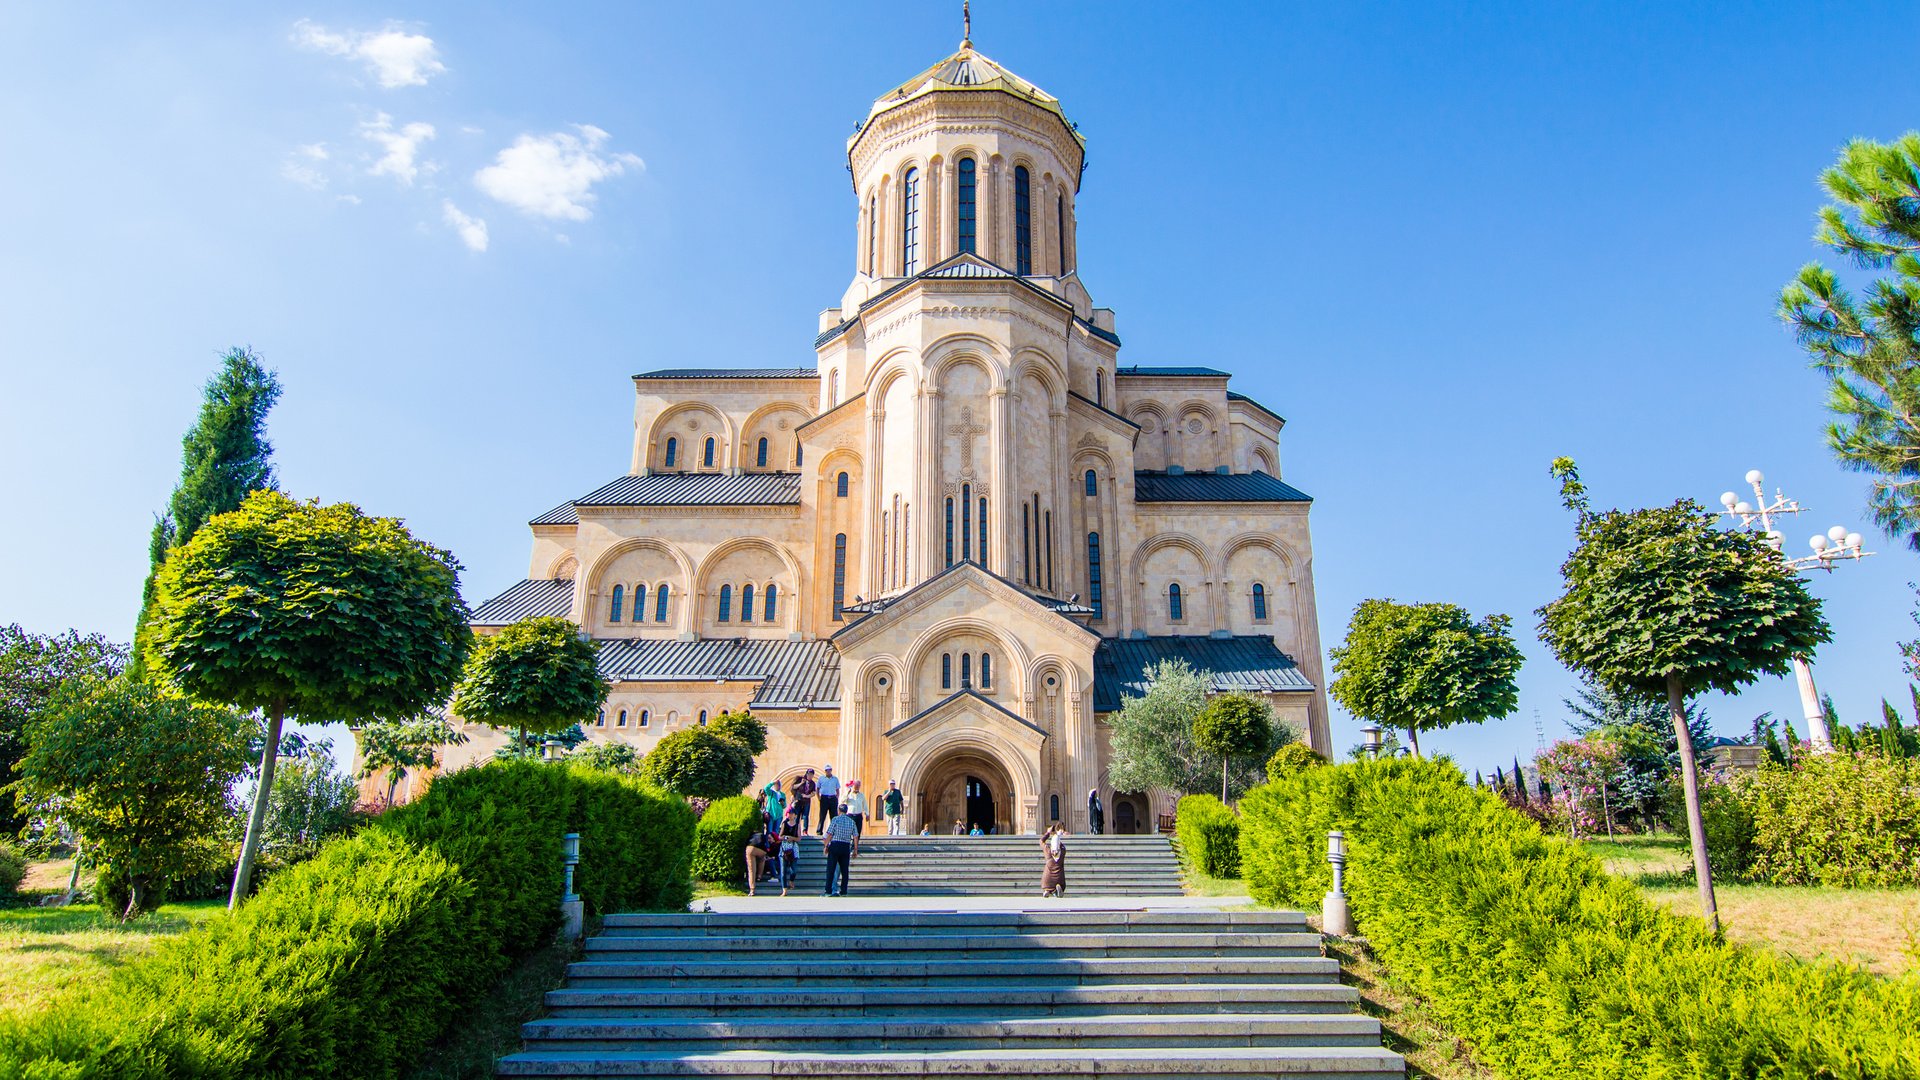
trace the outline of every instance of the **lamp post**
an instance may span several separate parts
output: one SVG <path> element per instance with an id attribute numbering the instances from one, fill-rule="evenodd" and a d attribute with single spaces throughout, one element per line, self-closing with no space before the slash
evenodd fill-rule
<path id="1" fill-rule="evenodd" d="M 1856 560 L 1874 554 L 1863 551 L 1863 536 L 1838 524 L 1808 540 L 1811 554 L 1795 558 L 1784 554 L 1784 534 L 1775 527 L 1774 518 L 1799 514 L 1805 509 L 1776 488 L 1772 501 L 1768 500 L 1763 487 L 1764 474 L 1758 469 L 1747 472 L 1744 479 L 1754 490 L 1754 503 L 1743 500 L 1733 491 L 1724 492 L 1720 497 L 1725 516 L 1735 521 L 1740 529 L 1752 531 L 1757 525 L 1768 544 L 1790 568 L 1801 571 L 1816 569 L 1831 572 L 1841 559 Z M 1826 715 L 1815 685 L 1809 661 L 1803 656 L 1795 655 L 1792 660 L 1810 741 L 1816 752 L 1827 752 L 1833 748 Z"/>
<path id="2" fill-rule="evenodd" d="M 1328 861 L 1332 869 L 1332 881 L 1330 890 L 1323 899 L 1322 918 L 1323 933 L 1334 936 L 1348 936 L 1352 931 L 1349 906 L 1344 891 L 1344 867 L 1346 863 L 1345 839 L 1342 832 L 1337 830 L 1328 832 Z"/>
<path id="3" fill-rule="evenodd" d="M 1368 755 L 1369 759 L 1378 759 L 1383 744 L 1382 729 L 1377 725 L 1369 725 L 1362 728 L 1363 746 Z"/>

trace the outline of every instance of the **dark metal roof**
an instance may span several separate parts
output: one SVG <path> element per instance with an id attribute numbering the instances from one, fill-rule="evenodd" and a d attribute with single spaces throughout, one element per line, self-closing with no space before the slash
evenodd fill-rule
<path id="1" fill-rule="evenodd" d="M 707 506 L 730 505 L 746 506 L 799 505 L 801 477 L 799 473 L 756 473 L 733 475 L 718 473 L 665 473 L 661 474 L 622 476 L 573 501 L 573 506 Z"/>
<path id="2" fill-rule="evenodd" d="M 1090 321 L 1076 316 L 1076 322 L 1091 334 L 1108 341 L 1117 346 L 1121 344 L 1121 340 L 1115 332 L 1102 328 Z"/>
<path id="3" fill-rule="evenodd" d="M 564 617 L 570 613 L 575 583 L 569 579 L 526 579 L 475 608 L 468 620 L 472 626 L 502 626 L 527 618 L 543 616 Z"/>
<path id="4" fill-rule="evenodd" d="M 1227 372 L 1207 367 L 1195 366 L 1145 366 L 1138 365 L 1116 367 L 1115 376 L 1192 377 L 1210 377 L 1225 378 L 1230 377 Z"/>
<path id="5" fill-rule="evenodd" d="M 898 592 L 868 600 L 860 599 L 841 605 L 845 611 L 865 616 L 882 612 L 913 594 L 930 587 L 947 576 L 971 568 L 1003 584 L 1057 614 L 1064 615 L 1093 615 L 1094 609 L 1076 601 L 1041 594 L 1026 586 L 987 569 L 975 562 L 962 560 L 954 563 L 919 583 Z M 854 623 L 835 633 L 851 629 L 859 623 Z"/>
<path id="6" fill-rule="evenodd" d="M 1085 404 L 1137 430 L 1141 425 L 1089 398 L 1070 390 L 1068 396 Z"/>
<path id="7" fill-rule="evenodd" d="M 1135 471 L 1135 502 L 1312 502 L 1311 497 L 1263 471 L 1236 474 L 1198 473 L 1173 474 L 1153 471 Z"/>
<path id="8" fill-rule="evenodd" d="M 1276 411 L 1249 396 L 1229 390 L 1226 395 L 1228 401 L 1245 403 L 1265 413 L 1284 424 L 1286 419 Z"/>
<path id="9" fill-rule="evenodd" d="M 578 524 L 579 519 L 573 502 L 569 500 L 531 520 L 529 525 L 561 525 Z"/>
<path id="10" fill-rule="evenodd" d="M 633 379 L 784 379 L 817 378 L 820 372 L 814 367 L 794 368 L 679 368 L 661 369 L 635 374 Z"/>
<path id="11" fill-rule="evenodd" d="M 760 683 L 750 704 L 753 708 L 788 709 L 808 706 L 838 708 L 840 696 L 840 656 L 827 640 L 802 641 L 743 639 L 662 640 L 621 638 L 600 640 L 599 669 L 601 676 L 611 681 L 752 681 Z"/>
<path id="12" fill-rule="evenodd" d="M 992 699 L 969 687 L 951 694 L 883 733 L 885 737 L 890 737 L 926 716 L 939 710 L 955 700 L 964 697 L 973 698 L 1004 714 L 1016 722 L 1027 727 L 1044 736 L 1045 730 Z"/>
<path id="13" fill-rule="evenodd" d="M 984 260 L 978 262 L 963 259 L 948 262 L 930 269 L 920 276 L 928 278 L 977 278 L 981 279 L 1010 278 L 1017 276 L 1011 272 Z"/>
<path id="14" fill-rule="evenodd" d="M 1094 711 L 1111 712 L 1119 710 L 1124 697 L 1145 695 L 1152 669 L 1163 660 L 1184 660 L 1197 671 L 1210 676 L 1211 690 L 1260 692 L 1307 691 L 1314 689 L 1292 658 L 1280 652 L 1270 636 L 1207 637 L 1170 635 L 1127 639 L 1105 638 L 1095 651 Z"/>
<path id="15" fill-rule="evenodd" d="M 930 267 L 900 281 L 861 303 L 857 310 L 862 313 L 923 279 L 1005 279 L 1019 283 L 1038 295 L 1071 311 L 1071 305 L 1066 299 L 1036 285 L 1022 276 L 971 253 L 957 253 Z M 842 334 L 860 319 L 857 313 L 819 334 L 813 343 L 816 349 Z M 1118 344 L 1117 336 L 1075 316 L 1075 320 L 1097 335 Z"/>

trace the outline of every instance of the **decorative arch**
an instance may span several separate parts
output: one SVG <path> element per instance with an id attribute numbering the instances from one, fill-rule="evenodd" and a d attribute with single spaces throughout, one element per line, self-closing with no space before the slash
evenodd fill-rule
<path id="1" fill-rule="evenodd" d="M 1264 445 L 1255 445 L 1252 449 L 1252 454 L 1260 470 L 1272 475 L 1276 473 L 1277 467 L 1272 455 Z"/>
<path id="2" fill-rule="evenodd" d="M 1279 557 L 1288 571 L 1296 573 L 1301 561 L 1288 545 L 1267 533 L 1249 532 L 1236 536 L 1222 545 L 1219 566 L 1224 568 L 1236 554 L 1244 548 L 1253 547 L 1265 548 Z"/>
<path id="3" fill-rule="evenodd" d="M 1138 581 L 1144 574 L 1146 562 L 1155 553 L 1170 547 L 1182 549 L 1194 555 L 1200 562 L 1206 581 L 1218 580 L 1218 567 L 1209 550 L 1200 540 L 1186 533 L 1165 533 L 1154 537 L 1136 549 L 1130 563 L 1131 580 Z"/>
<path id="4" fill-rule="evenodd" d="M 999 735 L 979 728 L 946 733 L 935 745 L 919 745 L 897 771 L 900 785 L 914 801 L 916 819 L 926 812 L 917 796 L 940 769 L 958 758 L 978 757 L 999 768 L 1012 787 L 1013 806 L 1008 807 L 1011 828 L 1018 831 L 1026 805 L 1039 799 L 1042 785 L 1036 762 L 1026 753 Z"/>
<path id="5" fill-rule="evenodd" d="M 1003 653 L 1009 662 L 1002 670 L 1018 670 L 1024 676 L 1031 666 L 1032 656 L 1017 636 L 1006 633 L 1002 628 L 972 616 L 956 616 L 929 627 L 920 633 L 910 645 L 905 655 L 902 670 L 908 673 L 917 673 L 926 659 L 938 649 L 941 643 L 958 634 L 971 633 L 993 641 L 995 649 Z M 1022 686 L 1006 688 L 1009 693 L 1023 694 L 1026 688 Z"/>
<path id="6" fill-rule="evenodd" d="M 1218 410 L 1210 403 L 1200 398 L 1190 398 L 1180 404 L 1174 411 L 1175 415 L 1183 418 L 1191 414 L 1198 413 L 1207 417 L 1210 423 L 1217 425 L 1219 417 Z"/>
<path id="7" fill-rule="evenodd" d="M 1104 447 L 1081 447 L 1072 458 L 1074 472 L 1078 473 L 1092 467 L 1106 475 L 1117 475 L 1117 468 L 1111 455 Z"/>
<path id="8" fill-rule="evenodd" d="M 1059 412 L 1066 408 L 1066 388 L 1059 365 L 1050 354 L 1028 345 L 1019 350 L 1013 357 L 1013 384 L 1018 385 L 1020 379 L 1031 374 L 1047 389 L 1049 411 Z"/>
<path id="9" fill-rule="evenodd" d="M 578 558 L 571 552 L 562 553 L 549 567 L 547 577 L 552 580 L 571 580 L 577 577 L 579 570 Z"/>
<path id="10" fill-rule="evenodd" d="M 694 567 L 689 557 L 677 546 L 652 537 L 629 537 L 615 543 L 596 557 L 588 574 L 588 583 L 597 583 L 609 566 L 621 556 L 629 552 L 639 550 L 653 550 L 666 555 L 674 561 L 683 581 L 692 582 L 694 575 Z"/>
<path id="11" fill-rule="evenodd" d="M 733 424 L 723 411 L 704 402 L 682 402 L 669 407 L 655 418 L 648 435 L 646 462 L 651 465 L 668 435 L 671 426 L 690 414 L 702 414 L 712 422 L 716 436 L 724 442 L 726 455 L 730 457 L 739 441 Z M 682 455 L 696 455 L 700 447 L 682 438 Z"/>
<path id="12" fill-rule="evenodd" d="M 769 468 L 776 472 L 775 462 L 785 463 L 791 456 L 780 452 L 790 449 L 792 432 L 809 418 L 808 411 L 796 402 L 778 401 L 763 406 L 752 412 L 740 427 L 745 436 L 734 445 L 730 453 L 731 464 L 743 468 L 748 467 L 755 434 L 771 439 L 774 450 L 769 457 Z M 791 413 L 794 419 L 787 432 L 779 433 L 772 429 L 760 430 L 783 413 Z"/>
<path id="13" fill-rule="evenodd" d="M 799 560 L 784 546 L 761 537 L 742 536 L 729 539 L 716 546 L 701 560 L 697 577 L 693 578 L 693 596 L 689 601 L 696 602 L 708 593 L 713 569 L 732 553 L 748 550 L 758 550 L 774 554 L 791 575 L 794 593 L 792 600 L 795 626 L 806 626 L 806 613 L 807 581 Z"/>
<path id="14" fill-rule="evenodd" d="M 900 378 L 913 379 L 910 363 L 915 356 L 914 351 L 904 345 L 890 350 L 878 359 L 870 368 L 863 392 L 870 396 L 870 405 L 879 404 L 883 408 L 884 399 L 894 381 Z"/>

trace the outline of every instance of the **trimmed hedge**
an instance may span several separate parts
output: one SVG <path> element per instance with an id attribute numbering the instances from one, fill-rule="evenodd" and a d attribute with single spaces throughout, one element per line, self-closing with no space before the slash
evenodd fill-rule
<path id="1" fill-rule="evenodd" d="M 745 851 L 746 840 L 760 827 L 761 811 L 757 801 L 744 795 L 714 801 L 699 819 L 694 831 L 692 857 L 692 875 L 700 881 L 744 883 L 746 874 Z"/>
<path id="2" fill-rule="evenodd" d="M 1575 845 L 1546 835 L 1490 793 L 1471 789 L 1450 764 L 1405 759 L 1312 769 L 1251 791 L 1241 802 L 1243 863 L 1250 893 L 1262 902 L 1312 906 L 1331 884 L 1323 849 L 1328 829 L 1344 829 L 1348 844 L 1348 893 L 1358 927 L 1388 966 L 1501 1075 L 1518 1078 L 1571 1076 L 1917 1078 L 1920 1069 L 1920 978 L 1879 979 L 1855 967 L 1803 962 L 1715 939 L 1700 922 L 1661 910 Z"/>
<path id="3" fill-rule="evenodd" d="M 1201 873 L 1218 878 L 1238 878 L 1241 872 L 1240 821 L 1233 811 L 1216 797 L 1204 794 L 1182 796 L 1176 807 L 1176 834 L 1182 852 Z"/>
<path id="4" fill-rule="evenodd" d="M 456 1013 L 489 988 L 519 956 L 542 942 L 559 921 L 562 833 L 582 832 L 582 863 L 575 883 L 590 911 L 683 906 L 690 898 L 691 811 L 682 800 L 632 779 L 535 761 L 502 762 L 441 777 L 422 799 L 384 815 L 358 834 L 326 845 L 314 859 L 279 873 L 237 912 L 163 943 L 151 956 L 120 970 L 94 992 L 0 1026 L 0 1080 L 83 1078 L 393 1078 L 443 1031 Z"/>
<path id="5" fill-rule="evenodd" d="M 1303 770 L 1328 764 L 1327 760 L 1314 751 L 1304 742 L 1291 742 L 1282 746 L 1271 755 L 1266 764 L 1266 774 L 1269 781 L 1278 781 Z"/>

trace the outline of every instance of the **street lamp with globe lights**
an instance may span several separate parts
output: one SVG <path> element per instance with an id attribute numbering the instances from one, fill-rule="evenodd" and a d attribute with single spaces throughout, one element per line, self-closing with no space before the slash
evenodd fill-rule
<path id="1" fill-rule="evenodd" d="M 1756 469 L 1745 474 L 1745 480 L 1753 488 L 1755 502 L 1749 503 L 1730 490 L 1719 497 L 1726 516 L 1734 520 L 1740 528 L 1750 530 L 1758 526 L 1767 545 L 1780 555 L 1786 564 L 1796 570 L 1820 569 L 1831 572 L 1841 559 L 1860 559 L 1872 554 L 1863 550 L 1863 536 L 1840 525 L 1833 526 L 1823 535 L 1815 535 L 1808 541 L 1811 554 L 1795 558 L 1784 553 L 1784 535 L 1774 524 L 1774 517 L 1798 514 L 1805 510 L 1798 503 L 1785 497 L 1777 488 L 1770 503 L 1763 488 L 1764 474 Z M 1809 662 L 1803 655 L 1792 658 L 1810 741 L 1816 751 L 1823 752 L 1833 749 L 1826 715 L 1814 682 Z"/>

